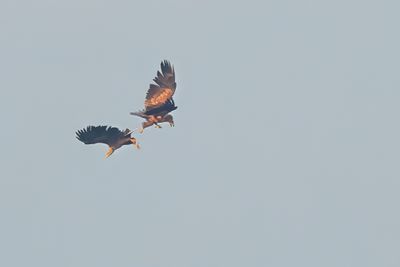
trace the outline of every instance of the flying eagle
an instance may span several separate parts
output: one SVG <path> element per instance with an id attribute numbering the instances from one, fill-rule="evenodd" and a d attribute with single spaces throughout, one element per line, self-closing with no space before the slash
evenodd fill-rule
<path id="1" fill-rule="evenodd" d="M 174 122 L 173 117 L 169 113 L 178 108 L 175 105 L 173 98 L 172 98 L 176 89 L 175 74 L 174 68 L 169 61 L 165 60 L 161 64 L 161 72 L 157 70 L 157 76 L 152 80 L 157 84 L 150 84 L 150 87 L 147 92 L 146 97 L 144 104 L 144 110 L 137 112 L 131 112 L 130 114 L 144 118 L 146 121 L 142 123 L 142 127 L 141 132 L 145 128 L 150 126 L 154 124 L 157 128 L 161 128 L 160 123 L 164 122 L 168 122 L 172 128 L 174 126 Z"/>
<path id="2" fill-rule="evenodd" d="M 106 159 L 117 149 L 124 145 L 128 145 L 133 144 L 138 150 L 140 147 L 135 138 L 131 136 L 132 131 L 128 129 L 122 131 L 115 127 L 105 126 L 88 126 L 87 128 L 80 130 L 76 131 L 76 138 L 85 144 L 90 144 L 103 143 L 108 145 L 109 149 L 105 155 Z"/>

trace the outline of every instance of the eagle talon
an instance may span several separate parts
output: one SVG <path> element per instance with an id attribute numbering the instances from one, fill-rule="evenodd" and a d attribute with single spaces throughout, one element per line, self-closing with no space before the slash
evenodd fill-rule
<path id="1" fill-rule="evenodd" d="M 108 145 L 108 149 L 105 154 L 105 158 L 110 157 L 114 152 L 116 150 L 125 145 L 133 144 L 135 146 L 139 149 L 140 147 L 135 138 L 131 136 L 132 131 L 128 129 L 122 131 L 115 127 L 107 126 L 88 126 L 84 129 L 76 131 L 76 138 L 85 144 L 93 144 L 102 143 Z"/>
<path id="2" fill-rule="evenodd" d="M 109 149 L 105 155 L 105 159 L 108 158 L 112 153 L 113 155 L 114 149 L 112 147 L 109 147 Z"/>

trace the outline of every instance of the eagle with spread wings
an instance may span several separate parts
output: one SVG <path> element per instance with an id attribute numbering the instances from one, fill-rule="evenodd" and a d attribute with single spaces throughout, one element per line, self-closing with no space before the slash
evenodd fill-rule
<path id="1" fill-rule="evenodd" d="M 85 128 L 76 132 L 76 138 L 85 144 L 90 144 L 103 143 L 108 145 L 109 149 L 105 155 L 105 158 L 108 158 L 114 151 L 123 146 L 133 144 L 138 150 L 140 147 L 135 138 L 131 136 L 132 131 L 128 129 L 122 131 L 115 127 L 105 126 L 89 126 Z"/>
<path id="2" fill-rule="evenodd" d="M 154 124 L 157 128 L 162 128 L 158 123 L 168 122 L 172 128 L 174 125 L 174 121 L 172 115 L 169 113 L 178 108 L 177 107 L 174 102 L 173 97 L 176 89 L 175 74 L 174 68 L 169 61 L 165 60 L 161 62 L 161 72 L 157 70 L 157 76 L 153 80 L 156 84 L 151 84 L 147 92 L 144 104 L 144 110 L 130 113 L 132 115 L 138 116 L 145 119 L 146 121 L 142 123 L 142 127 L 140 130 L 141 132 L 146 128 Z"/>

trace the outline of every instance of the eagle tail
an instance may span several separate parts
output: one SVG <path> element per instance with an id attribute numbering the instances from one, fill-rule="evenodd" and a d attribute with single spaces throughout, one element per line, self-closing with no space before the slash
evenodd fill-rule
<path id="1" fill-rule="evenodd" d="M 137 111 L 139 112 L 130 112 L 130 115 L 132 115 L 140 117 L 145 119 L 149 117 L 143 113 L 145 112 L 141 111 Z"/>

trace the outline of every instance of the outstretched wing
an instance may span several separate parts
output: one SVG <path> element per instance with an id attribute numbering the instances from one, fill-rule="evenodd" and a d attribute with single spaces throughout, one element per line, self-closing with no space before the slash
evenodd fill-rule
<path id="1" fill-rule="evenodd" d="M 120 139 L 124 137 L 126 134 L 115 127 L 103 126 L 88 126 L 87 128 L 80 130 L 79 129 L 76 133 L 76 138 L 82 142 L 86 144 L 90 144 L 103 143 L 112 146 Z"/>
<path id="2" fill-rule="evenodd" d="M 161 106 L 167 102 L 173 95 L 176 89 L 175 74 L 174 68 L 169 61 L 165 60 L 161 63 L 161 72 L 157 70 L 157 76 L 152 80 L 157 84 L 151 84 L 146 96 L 145 103 L 145 109 L 150 110 Z"/>

